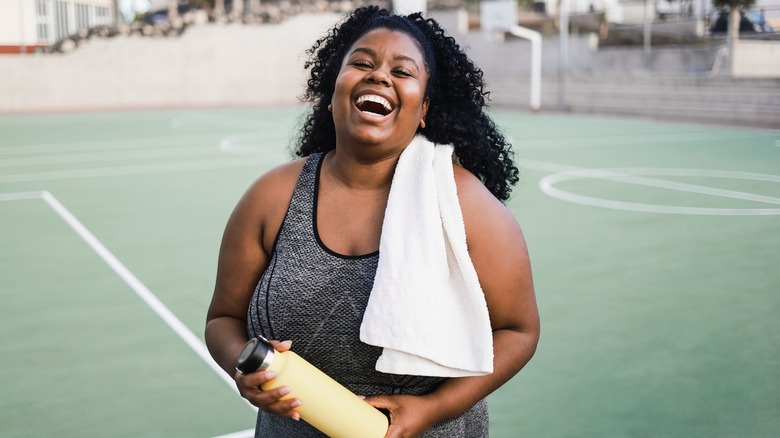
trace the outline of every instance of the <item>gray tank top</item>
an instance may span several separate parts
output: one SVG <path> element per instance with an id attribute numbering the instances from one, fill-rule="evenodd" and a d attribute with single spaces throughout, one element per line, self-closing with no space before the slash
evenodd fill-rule
<path id="1" fill-rule="evenodd" d="M 387 374 L 375 371 L 375 364 L 381 353 L 381 348 L 368 345 L 359 340 L 359 329 L 372 287 L 378 260 L 378 252 L 357 256 L 341 255 L 327 248 L 319 237 L 317 229 L 317 199 L 323 154 L 313 154 L 306 161 L 299 177 L 286 215 L 276 239 L 269 264 L 253 293 L 248 311 L 248 336 L 253 337 L 259 335 L 274 340 L 293 340 L 292 350 L 358 395 L 406 394 L 421 395 L 431 391 L 443 380 L 439 378 Z M 423 436 L 427 437 L 460 437 L 469 438 L 487 436 L 487 411 L 484 400 L 460 417 L 437 426 Z M 325 437 L 303 421 L 297 422 L 259 410 L 256 437 Z M 454 430 L 455 423 L 462 423 Z"/>

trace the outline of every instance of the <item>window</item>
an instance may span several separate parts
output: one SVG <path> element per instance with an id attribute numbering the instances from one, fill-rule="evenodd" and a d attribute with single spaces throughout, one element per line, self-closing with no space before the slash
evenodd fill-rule
<path id="1" fill-rule="evenodd" d="M 75 4 L 76 18 L 76 29 L 88 28 L 90 27 L 89 12 L 89 6 L 82 4 Z"/>
<path id="2" fill-rule="evenodd" d="M 51 0 L 36 0 L 36 21 L 37 37 L 39 41 L 44 43 L 48 42 L 51 36 L 50 26 L 51 27 Z"/>
<path id="3" fill-rule="evenodd" d="M 106 25 L 111 24 L 111 7 L 98 6 L 91 4 L 81 3 L 74 0 L 35 0 L 36 10 L 36 21 L 37 37 L 41 44 L 51 44 L 77 32 L 78 30 L 90 28 L 99 25 Z"/>
<path id="4" fill-rule="evenodd" d="M 69 11 L 68 4 L 63 1 L 54 1 L 54 32 L 55 40 L 60 40 L 69 35 Z"/>
<path id="5" fill-rule="evenodd" d="M 93 24 L 102 25 L 111 24 L 110 15 L 110 8 L 106 7 L 101 7 L 95 6 L 96 23 Z"/>

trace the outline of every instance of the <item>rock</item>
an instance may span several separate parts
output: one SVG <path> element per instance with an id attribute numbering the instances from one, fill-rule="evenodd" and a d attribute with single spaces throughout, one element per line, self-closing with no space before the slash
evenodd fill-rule
<path id="1" fill-rule="evenodd" d="M 76 49 L 77 45 L 73 39 L 69 38 L 65 38 L 60 41 L 56 43 L 53 49 L 58 52 L 66 54 L 71 52 Z"/>

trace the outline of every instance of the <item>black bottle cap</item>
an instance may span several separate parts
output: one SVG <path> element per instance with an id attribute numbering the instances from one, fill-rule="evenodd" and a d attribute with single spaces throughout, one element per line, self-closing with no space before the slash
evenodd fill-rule
<path id="1" fill-rule="evenodd" d="M 271 344 L 263 338 L 251 338 L 245 345 L 238 356 L 236 369 L 245 374 L 266 369 L 270 364 L 273 358 L 274 350 Z"/>

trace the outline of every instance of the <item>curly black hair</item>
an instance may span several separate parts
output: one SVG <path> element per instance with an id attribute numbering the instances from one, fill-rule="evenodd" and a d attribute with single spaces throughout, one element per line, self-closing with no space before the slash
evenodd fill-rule
<path id="1" fill-rule="evenodd" d="M 473 64 L 453 38 L 447 35 L 435 20 L 425 18 L 419 13 L 402 16 L 374 6 L 367 6 L 355 10 L 314 44 L 307 52 L 309 59 L 304 66 L 310 73 L 302 100 L 312 103 L 312 108 L 305 117 L 297 143 L 296 155 L 303 157 L 318 152 L 325 152 L 335 148 L 336 142 L 334 121 L 327 107 L 331 101 L 340 67 L 347 50 L 364 34 L 375 28 L 384 28 L 404 32 L 414 39 L 421 48 L 429 78 L 425 94 L 430 100 L 424 128 L 417 131 L 433 143 L 453 145 L 460 164 L 480 179 L 492 194 L 502 202 L 508 199 L 513 185 L 517 183 L 519 171 L 514 164 L 511 146 L 497 128 L 494 122 L 484 111 L 488 94 L 483 79 L 483 72 Z"/>

